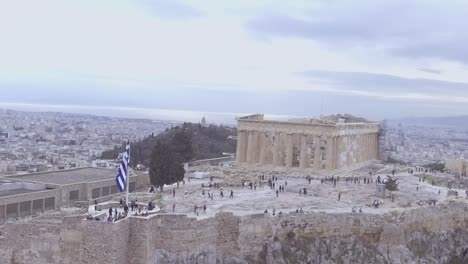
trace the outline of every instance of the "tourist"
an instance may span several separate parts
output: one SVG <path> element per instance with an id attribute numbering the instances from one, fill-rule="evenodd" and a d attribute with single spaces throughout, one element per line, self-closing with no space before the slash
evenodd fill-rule
<path id="1" fill-rule="evenodd" d="M 175 197 L 175 189 L 173 189 L 173 197 Z"/>
<path id="2" fill-rule="evenodd" d="M 359 213 L 363 213 L 362 208 L 359 208 Z"/>
<path id="3" fill-rule="evenodd" d="M 230 195 L 230 199 L 233 199 L 234 194 L 233 190 L 231 190 Z"/>
<path id="4" fill-rule="evenodd" d="M 115 207 L 114 211 L 114 215 L 116 218 L 117 214 L 117 209 Z"/>
<path id="5" fill-rule="evenodd" d="M 174 202 L 172 209 L 173 212 L 175 212 L 175 208 L 176 204 Z"/>
<path id="6" fill-rule="evenodd" d="M 303 192 L 304 196 L 307 195 L 307 191 L 306 188 L 303 188 Z"/>
<path id="7" fill-rule="evenodd" d="M 124 205 L 124 210 L 125 214 L 127 214 L 129 209 L 127 204 Z"/>
<path id="8" fill-rule="evenodd" d="M 276 214 L 276 210 L 277 209 L 273 208 L 273 216 Z"/>
<path id="9" fill-rule="evenodd" d="M 154 193 L 155 190 L 153 186 L 152 185 L 149 191 L 150 193 Z"/>
<path id="10" fill-rule="evenodd" d="M 203 209 L 203 214 L 206 214 L 206 204 L 204 204 Z"/>
<path id="11" fill-rule="evenodd" d="M 373 203 L 375 208 L 378 208 L 379 206 L 379 202 L 376 200 L 375 199 Z"/>
<path id="12" fill-rule="evenodd" d="M 113 213 L 112 207 L 110 207 L 109 210 L 109 216 L 112 217 L 112 213 Z"/>
<path id="13" fill-rule="evenodd" d="M 267 214 L 268 212 L 267 208 L 266 210 L 265 208 L 264 214 Z"/>
<path id="14" fill-rule="evenodd" d="M 198 209 L 197 205 L 194 205 L 194 214 L 197 214 L 197 209 Z"/>
<path id="15" fill-rule="evenodd" d="M 220 192 L 220 195 L 223 199 L 224 195 L 222 189 Z"/>
<path id="16" fill-rule="evenodd" d="M 257 186 L 258 185 L 254 184 L 254 190 L 256 190 Z"/>
<path id="17" fill-rule="evenodd" d="M 299 190 L 299 195 L 302 196 L 302 189 Z"/>
<path id="18" fill-rule="evenodd" d="M 339 192 L 338 195 L 338 201 L 340 201 L 341 197 L 341 192 Z"/>
<path id="19" fill-rule="evenodd" d="M 303 214 L 304 212 L 301 206 L 300 210 L 300 214 Z"/>
<path id="20" fill-rule="evenodd" d="M 353 205 L 352 209 L 352 213 L 355 213 L 355 207 Z"/>
<path id="21" fill-rule="evenodd" d="M 276 197 L 278 198 L 279 195 L 279 191 L 277 189 L 276 191 Z"/>

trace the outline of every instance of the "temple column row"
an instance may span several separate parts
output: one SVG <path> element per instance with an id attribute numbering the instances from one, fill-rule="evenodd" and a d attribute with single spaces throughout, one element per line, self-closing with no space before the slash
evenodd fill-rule
<path id="1" fill-rule="evenodd" d="M 312 168 L 316 170 L 322 169 L 322 155 L 325 155 L 325 168 L 329 170 L 337 169 L 357 163 L 369 160 L 376 159 L 378 154 L 378 141 L 376 133 L 365 134 L 334 136 L 313 136 L 313 141 L 310 141 L 312 138 L 304 134 L 269 133 L 258 131 L 239 131 L 236 153 L 236 162 L 242 163 L 292 167 L 297 165 L 301 168 Z M 324 148 L 326 152 L 322 153 L 322 141 L 325 142 Z M 295 145 L 299 150 L 298 157 L 294 149 Z M 312 159 L 311 155 L 313 151 L 313 164 L 311 164 Z"/>

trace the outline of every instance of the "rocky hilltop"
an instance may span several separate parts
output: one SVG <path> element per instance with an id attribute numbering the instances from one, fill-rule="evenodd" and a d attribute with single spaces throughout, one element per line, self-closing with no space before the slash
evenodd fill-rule
<path id="1" fill-rule="evenodd" d="M 62 217 L 47 221 L 39 219 L 33 221 L 17 222 L 4 226 L 0 240 L 0 263 L 12 264 L 23 263 L 101 263 L 118 264 L 205 263 L 209 264 L 222 263 L 230 264 L 247 263 L 338 263 L 342 264 L 369 263 L 442 263 L 457 264 L 468 263 L 468 208 L 465 203 L 453 202 L 447 204 L 379 215 L 342 213 L 331 214 L 325 213 L 298 214 L 292 213 L 274 217 L 262 214 L 236 216 L 231 213 L 218 213 L 213 217 L 198 220 L 185 215 L 169 214 L 162 214 L 147 218 L 128 218 L 116 223 L 108 223 L 83 219 L 79 216 Z"/>

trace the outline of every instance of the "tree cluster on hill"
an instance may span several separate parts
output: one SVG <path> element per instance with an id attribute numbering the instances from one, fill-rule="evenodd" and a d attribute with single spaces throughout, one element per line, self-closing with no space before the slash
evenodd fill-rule
<path id="1" fill-rule="evenodd" d="M 168 144 L 177 152 L 182 156 L 182 162 L 193 160 L 213 158 L 221 156 L 223 152 L 234 153 L 236 149 L 236 141 L 226 139 L 231 135 L 237 135 L 237 130 L 231 127 L 214 125 L 204 126 L 200 124 L 188 123 L 183 123 L 182 125 L 173 127 L 155 136 L 151 135 L 137 142 L 131 142 L 130 165 L 135 166 L 138 164 L 142 164 L 148 167 L 150 166 L 151 155 L 157 142 L 163 142 Z M 102 159 L 117 159 L 120 153 L 122 153 L 125 147 L 125 142 L 122 146 L 103 152 L 101 156 Z"/>
<path id="2" fill-rule="evenodd" d="M 140 141 L 131 143 L 130 165 L 134 166 L 138 164 L 143 164 L 149 168 L 150 182 L 162 191 L 164 185 L 167 185 L 182 181 L 185 173 L 182 163 L 192 160 L 217 157 L 221 156 L 223 152 L 235 152 L 236 142 L 228 140 L 228 136 L 237 134 L 235 129 L 228 127 L 211 125 L 207 127 L 200 124 L 184 123 L 180 126 L 173 127 L 156 136 L 152 135 Z M 101 158 L 108 159 L 115 159 L 123 151 L 124 145 L 120 148 L 117 147 L 112 150 L 103 153 Z"/>

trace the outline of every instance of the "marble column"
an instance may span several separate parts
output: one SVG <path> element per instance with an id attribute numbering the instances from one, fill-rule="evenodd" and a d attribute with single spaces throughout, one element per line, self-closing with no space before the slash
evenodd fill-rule
<path id="1" fill-rule="evenodd" d="M 356 149 L 357 153 L 356 160 L 358 163 L 362 161 L 362 153 L 361 134 L 357 134 L 356 136 L 357 140 L 357 151 Z"/>
<path id="2" fill-rule="evenodd" d="M 307 156 L 307 139 L 306 135 L 301 135 L 300 138 L 300 165 L 299 163 L 300 168 L 306 168 L 308 167 Z"/>
<path id="3" fill-rule="evenodd" d="M 374 147 L 374 153 L 373 158 L 374 160 L 378 159 L 378 135 L 375 133 L 371 134 L 373 135 Z"/>
<path id="4" fill-rule="evenodd" d="M 279 150 L 280 152 L 279 145 L 280 140 L 279 137 L 279 133 L 275 132 L 273 137 L 273 166 L 278 166 L 279 164 Z"/>
<path id="5" fill-rule="evenodd" d="M 333 152 L 334 154 L 333 147 L 333 137 L 331 136 L 327 136 L 326 153 L 326 169 L 329 170 L 333 170 Z"/>
<path id="6" fill-rule="evenodd" d="M 371 149 L 370 145 L 371 141 L 370 138 L 370 134 L 366 134 L 366 161 L 370 160 L 371 158 L 371 152 L 370 154 Z"/>
<path id="7" fill-rule="evenodd" d="M 261 165 L 265 165 L 266 163 L 266 145 L 267 147 L 266 141 L 266 137 L 265 132 L 260 132 L 259 137 L 259 164 Z"/>
<path id="8" fill-rule="evenodd" d="M 242 158 L 242 149 L 241 151 L 242 143 L 242 136 L 244 132 L 245 131 L 238 131 L 237 141 L 236 152 L 236 162 L 239 163 L 241 162 Z"/>
<path id="9" fill-rule="evenodd" d="M 253 131 L 253 145 L 252 149 L 253 151 L 252 155 L 252 159 L 251 163 L 254 164 L 259 162 L 260 146 L 260 132 L 258 131 Z"/>
<path id="10" fill-rule="evenodd" d="M 286 137 L 286 153 L 285 157 L 286 159 L 285 164 L 286 162 L 286 167 L 292 167 L 293 155 L 293 135 L 291 134 L 287 134 Z"/>
<path id="11" fill-rule="evenodd" d="M 320 136 L 314 136 L 314 169 L 316 170 L 320 170 L 321 168 L 321 163 L 322 159 L 321 154 L 321 140 Z"/>
<path id="12" fill-rule="evenodd" d="M 334 153 L 333 158 L 333 168 L 336 169 L 338 168 L 338 160 L 339 156 L 338 147 L 339 138 L 340 137 L 336 136 L 333 141 L 333 149 Z"/>
<path id="13" fill-rule="evenodd" d="M 248 131 L 247 142 L 247 146 L 246 161 L 247 163 L 251 163 L 253 158 L 252 159 L 253 149 L 253 144 L 254 138 L 253 131 Z"/>

